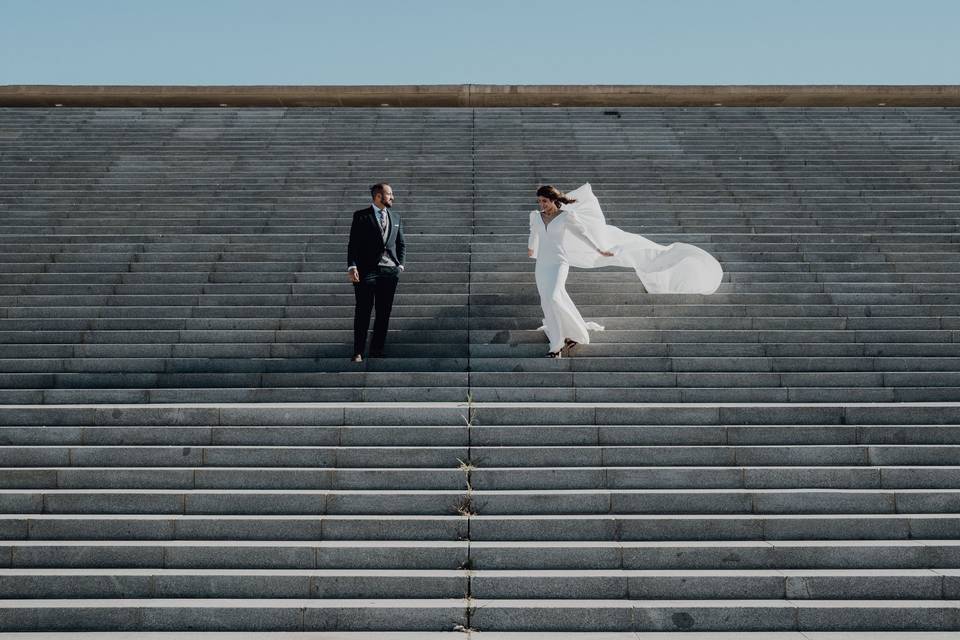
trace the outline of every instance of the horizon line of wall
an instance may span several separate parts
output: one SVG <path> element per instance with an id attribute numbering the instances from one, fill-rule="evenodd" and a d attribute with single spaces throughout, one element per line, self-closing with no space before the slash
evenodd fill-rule
<path id="1" fill-rule="evenodd" d="M 453 107 L 481 108 L 490 107 L 946 107 L 960 107 L 960 85 L 491 85 L 464 84 L 460 85 L 278 86 L 32 85 L 0 85 L 0 107 Z"/>

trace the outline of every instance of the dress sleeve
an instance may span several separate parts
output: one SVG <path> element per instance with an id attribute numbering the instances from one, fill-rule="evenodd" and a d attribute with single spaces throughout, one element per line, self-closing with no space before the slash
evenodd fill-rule
<path id="1" fill-rule="evenodd" d="M 536 258 L 539 244 L 539 226 L 535 217 L 539 215 L 537 211 L 532 211 L 529 216 L 530 222 L 530 232 L 528 240 L 528 249 L 533 252 L 531 257 Z"/>
<path id="2" fill-rule="evenodd" d="M 604 250 L 598 244 L 589 231 L 587 227 L 579 217 L 572 211 L 567 210 L 567 228 L 571 233 L 579 238 L 589 246 L 593 248 L 599 252 Z"/>

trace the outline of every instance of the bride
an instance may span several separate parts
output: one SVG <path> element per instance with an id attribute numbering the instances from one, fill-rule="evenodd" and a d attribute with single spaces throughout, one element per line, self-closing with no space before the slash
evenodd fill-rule
<path id="1" fill-rule="evenodd" d="M 550 185 L 540 187 L 536 192 L 539 208 L 530 213 L 530 234 L 528 244 L 528 256 L 536 259 L 536 281 L 544 317 L 544 329 L 549 341 L 548 358 L 560 358 L 564 349 L 568 352 L 578 344 L 589 344 L 589 331 L 600 331 L 605 327 L 593 322 L 585 322 L 567 292 L 565 286 L 570 266 L 586 268 L 618 266 L 633 268 L 649 293 L 687 293 L 710 294 L 716 291 L 722 279 L 722 269 L 717 260 L 704 250 L 689 244 L 675 243 L 665 246 L 607 224 L 589 183 L 567 194 Z"/>

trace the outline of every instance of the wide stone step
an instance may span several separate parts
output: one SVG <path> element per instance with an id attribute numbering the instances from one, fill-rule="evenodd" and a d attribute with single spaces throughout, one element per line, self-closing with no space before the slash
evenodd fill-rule
<path id="1" fill-rule="evenodd" d="M 108 343 L 96 344 L 38 344 L 0 345 L 0 353 L 13 359 L 40 358 L 178 358 L 228 359 L 265 358 L 286 360 L 313 359 L 316 365 L 312 370 L 320 372 L 324 358 L 340 358 L 346 363 L 352 354 L 352 345 L 347 343 L 233 343 L 175 343 L 125 344 Z M 411 368 L 415 368 L 417 359 L 465 359 L 469 353 L 469 345 L 453 343 L 445 344 L 408 344 L 387 344 L 384 359 L 367 359 L 353 367 L 354 371 L 390 370 L 392 358 L 403 358 L 398 367 L 409 359 Z M 930 345 L 919 345 L 914 352 L 921 355 L 936 346 L 948 349 L 950 345 Z M 851 345 L 840 349 L 864 351 L 862 347 Z M 530 356 L 543 357 L 538 352 Z"/>
<path id="2" fill-rule="evenodd" d="M 229 445 L 192 446 L 125 446 L 121 445 L 41 446 L 0 446 L 0 462 L 5 466 L 35 467 L 60 466 L 80 467 L 93 466 L 125 467 L 134 463 L 147 466 L 204 467 L 267 466 L 296 467 L 458 467 L 468 460 L 477 467 L 636 466 L 787 466 L 960 465 L 960 445 L 931 444 L 846 445 L 747 445 L 733 446 L 711 445 L 679 445 L 643 446 L 610 444 L 596 447 L 570 446 L 407 446 L 393 447 Z"/>
<path id="3" fill-rule="evenodd" d="M 949 489 L 958 486 L 960 467 L 947 466 L 795 467 L 606 467 L 524 467 L 472 468 L 469 477 L 470 486 L 477 490 L 660 489 Z M 380 489 L 464 489 L 467 479 L 463 470 L 446 468 L 384 469 L 342 469 L 271 467 L 186 468 L 170 467 L 60 467 L 40 468 L 0 467 L 0 487 L 7 489 L 297 489 L 359 490 Z"/>
<path id="4" fill-rule="evenodd" d="M 697 357 L 671 356 L 655 357 L 640 355 L 631 357 L 579 355 L 554 361 L 539 357 L 514 358 L 474 357 L 469 360 L 470 369 L 478 374 L 493 372 L 544 372 L 547 376 L 556 372 L 765 372 L 780 371 L 786 373 L 810 371 L 875 372 L 882 376 L 893 372 L 952 371 L 960 369 L 960 356 L 929 357 L 835 356 L 811 355 L 805 356 L 764 356 L 757 349 L 737 357 L 731 347 L 728 355 L 720 353 Z M 121 347 L 116 347 L 117 354 L 90 358 L 56 357 L 56 349 L 37 349 L 34 358 L 0 358 L 0 365 L 9 373 L 157 372 L 225 372 L 407 371 L 412 372 L 467 370 L 467 358 L 403 358 L 391 357 L 369 358 L 362 363 L 351 363 L 342 358 L 325 358 L 319 354 L 313 358 L 264 358 L 254 348 L 247 358 L 230 357 L 222 351 L 218 357 L 131 357 L 122 355 Z M 583 349 L 584 355 L 597 349 Z"/>
<path id="5" fill-rule="evenodd" d="M 763 425 L 885 425 L 909 428 L 913 425 L 957 425 L 959 404 L 950 402 L 928 403 L 857 404 L 852 403 L 816 404 L 726 404 L 714 405 L 557 403 L 549 404 L 449 402 L 389 403 L 202 404 L 164 405 L 16 405 L 0 406 L 0 426 L 135 426 L 139 425 L 214 426 L 429 426 L 485 426 L 548 425 L 605 426 L 724 425 L 742 426 Z"/>
<path id="6" fill-rule="evenodd" d="M 324 252 L 302 253 L 299 263 L 291 262 L 291 250 L 279 251 L 274 254 L 213 251 L 208 252 L 132 251 L 105 250 L 94 253 L 67 252 L 63 251 L 46 253 L 10 252 L 3 254 L 3 262 L 9 265 L 56 263 L 74 263 L 151 264 L 158 267 L 186 264 L 195 265 L 206 264 L 219 267 L 249 263 L 257 265 L 282 264 L 298 267 L 343 265 L 345 252 L 341 241 L 340 246 Z M 952 251 L 902 251 L 852 250 L 814 253 L 783 250 L 775 251 L 748 251 L 752 247 L 744 246 L 737 251 L 724 251 L 715 249 L 710 242 L 700 242 L 701 247 L 712 252 L 723 264 L 752 263 L 849 263 L 854 256 L 858 262 L 871 264 L 908 262 L 955 263 L 960 257 L 957 244 Z M 484 267 L 487 262 L 515 264 L 523 272 L 532 261 L 525 259 L 523 243 L 508 251 L 472 253 L 470 248 L 455 253 L 448 247 L 437 249 L 419 245 L 414 237 L 409 244 L 411 256 L 417 256 L 410 266 L 426 263 L 465 263 L 472 260 Z"/>
<path id="7" fill-rule="evenodd" d="M 607 570 L 854 569 L 952 569 L 960 556 L 960 540 L 932 540 L 694 541 L 565 541 L 487 541 L 345 540 L 341 541 L 281 540 L 248 541 L 228 540 L 80 540 L 20 540 L 0 543 L 10 561 L 2 566 L 13 568 L 76 568 L 293 569 L 405 569 L 542 570 Z"/>
<path id="8" fill-rule="evenodd" d="M 920 402 L 954 401 L 960 397 L 960 387 L 824 387 L 756 387 L 661 387 L 657 388 L 595 387 L 472 387 L 469 394 L 480 402 L 575 403 L 723 403 L 809 403 L 813 402 L 834 403 L 846 400 L 858 403 Z M 0 397 L 8 397 L 10 402 L 27 402 L 40 400 L 45 402 L 70 401 L 78 396 L 53 391 L 18 394 L 14 391 L 2 391 Z M 127 395 L 120 392 L 110 392 L 101 399 L 105 402 L 146 401 L 133 394 Z M 281 389 L 264 390 L 265 397 L 275 401 L 293 400 L 296 396 Z M 148 396 L 155 401 L 176 401 L 181 396 L 158 393 Z M 210 401 L 230 401 L 239 396 L 227 394 L 215 394 Z M 255 397 L 249 394 L 241 397 Z"/>
<path id="9" fill-rule="evenodd" d="M 0 540 L 235 540 L 460 540 L 469 534 L 471 541 L 540 540 L 570 541 L 791 540 L 848 540 L 939 539 L 960 537 L 960 515 L 944 514 L 718 514 L 489 515 L 203 515 L 149 514 L 144 515 L 82 514 L 0 514 Z"/>
<path id="10" fill-rule="evenodd" d="M 948 318 L 935 327 L 875 329 L 829 327 L 818 329 L 809 326 L 817 323 L 830 325 L 831 320 L 809 321 L 807 326 L 790 327 L 790 320 L 769 321 L 771 328 L 747 327 L 720 329 L 681 327 L 693 323 L 677 321 L 679 327 L 611 329 L 592 333 L 591 344 L 661 342 L 674 343 L 697 342 L 788 343 L 802 340 L 806 342 L 890 342 L 895 343 L 928 342 L 950 343 L 960 328 L 955 318 Z M 204 343 L 245 342 L 249 343 L 326 342 L 342 343 L 347 338 L 352 339 L 352 330 L 345 327 L 338 329 L 218 329 L 190 328 L 158 329 L 150 331 L 83 330 L 67 331 L 0 331 L 0 336 L 6 344 L 53 343 L 80 343 L 86 341 L 101 343 Z M 469 333 L 469 342 L 481 344 L 547 343 L 542 330 L 536 330 L 542 321 L 531 315 L 523 315 L 513 320 L 525 328 L 496 331 L 475 329 Z M 429 343 L 431 334 L 437 343 L 466 342 L 468 335 L 464 330 L 446 329 L 427 316 L 420 315 L 418 328 L 394 332 L 388 335 L 401 342 Z M 605 315 L 586 311 L 588 319 L 602 319 Z M 440 306 L 434 309 L 441 314 L 447 308 Z M 667 325 L 670 320 L 657 320 L 658 324 Z M 493 317 L 505 317 L 509 314 L 498 314 Z M 643 320 L 633 324 L 643 326 Z M 858 321 L 861 326 L 868 321 Z M 455 313 L 451 317 L 463 317 Z"/>
<path id="11" fill-rule="evenodd" d="M 217 270 L 154 272 L 111 272 L 102 270 L 82 272 L 43 272 L 44 267 L 53 269 L 53 265 L 38 263 L 20 264 L 17 270 L 8 264 L 0 263 L 7 286 L 34 286 L 34 294 L 42 293 L 47 286 L 51 292 L 65 285 L 85 287 L 119 286 L 118 291 L 149 290 L 154 287 L 181 287 L 168 292 L 224 291 L 243 286 L 245 291 L 274 293 L 281 287 L 342 287 L 345 279 L 342 271 L 315 271 L 311 270 L 244 272 L 237 273 Z M 936 283 L 956 283 L 960 278 L 960 273 L 947 271 L 943 264 L 932 263 L 929 269 L 912 272 L 902 271 L 871 271 L 859 273 L 844 271 L 833 273 L 825 271 L 776 271 L 754 268 L 725 272 L 724 287 L 743 284 L 802 282 L 849 286 L 856 283 L 869 283 L 881 286 L 890 286 L 897 283 L 924 285 Z M 403 276 L 404 288 L 431 283 L 473 283 L 476 291 L 483 291 L 482 287 L 509 286 L 532 287 L 532 274 L 525 269 L 512 272 L 481 271 L 469 273 L 459 270 L 436 273 L 416 271 L 411 264 Z M 638 286 L 634 274 L 622 270 L 599 269 L 595 271 L 572 271 L 567 285 L 572 291 L 586 284 L 623 285 Z"/>
<path id="12" fill-rule="evenodd" d="M 471 541 L 469 551 L 470 567 L 477 570 L 610 569 L 638 570 L 823 569 L 874 569 L 885 568 L 918 569 L 953 568 L 956 562 L 958 540 L 800 540 L 736 541 L 706 540 L 702 541 L 565 541 Z M 367 566 L 353 562 L 354 546 L 362 543 L 329 543 L 322 547 L 325 560 L 334 557 L 333 549 L 345 555 L 334 567 Z M 67 567 L 78 552 L 72 551 L 76 546 L 113 544 L 108 542 L 94 543 L 77 542 L 58 550 L 56 557 L 65 559 Z M 37 546 L 59 544 L 55 542 L 17 542 L 28 545 L 21 554 L 23 558 L 37 558 L 39 554 L 26 551 Z M 171 541 L 163 543 L 122 543 L 133 544 L 188 545 L 192 543 Z M 89 550 L 110 556 L 102 547 L 90 546 Z M 200 554 L 210 547 L 198 547 L 190 553 Z M 436 544 L 431 542 L 413 542 L 407 544 L 420 545 Z M 52 566 L 41 562 L 36 566 Z M 369 544 L 400 544 L 374 542 Z"/>
<path id="13" fill-rule="evenodd" d="M 387 344 L 384 359 L 367 359 L 353 370 L 373 370 L 402 366 L 409 360 L 412 369 L 425 359 L 436 358 L 464 359 L 469 354 L 479 370 L 495 365 L 486 363 L 511 359 L 520 371 L 551 367 L 554 371 L 587 370 L 605 363 L 614 371 L 632 366 L 643 368 L 644 359 L 719 358 L 730 359 L 735 366 L 738 359 L 763 358 L 827 358 L 834 359 L 883 357 L 886 370 L 897 370 L 906 365 L 935 370 L 938 364 L 960 356 L 960 343 L 927 342 L 907 343 L 814 343 L 615 343 L 580 345 L 575 356 L 548 363 L 543 359 L 546 343 L 500 343 L 491 344 Z M 324 364 L 325 358 L 350 358 L 350 344 L 282 343 L 195 343 L 113 344 L 0 344 L 0 356 L 10 360 L 41 359 L 63 360 L 76 359 L 138 359 L 161 358 L 218 360 L 267 358 L 294 361 L 298 359 L 315 359 L 316 366 L 341 366 Z"/>
<path id="14" fill-rule="evenodd" d="M 426 467 L 406 469 L 371 468 L 367 469 L 343 469 L 315 467 L 292 468 L 286 467 L 237 467 L 217 469 L 167 467 L 89 467 L 80 469 L 67 467 L 37 468 L 9 467 L 0 469 L 0 487 L 7 489 L 205 489 L 364 490 L 452 490 L 465 489 L 465 473 L 459 469 Z M 929 489 L 937 483 L 936 472 L 925 475 L 925 480 L 916 480 Z M 942 483 L 951 472 L 944 471 Z"/>
<path id="15" fill-rule="evenodd" d="M 291 252 L 342 256 L 344 251 L 342 239 L 336 232 L 312 234 L 306 238 L 293 241 L 267 234 L 260 243 L 231 238 L 215 241 L 206 241 L 197 237 L 150 238 L 140 241 L 128 241 L 122 238 L 115 238 L 109 241 L 91 241 L 83 238 L 26 236 L 14 242 L 9 234 L 0 234 L 0 250 L 6 259 L 21 261 L 24 256 L 36 256 L 45 260 L 52 256 L 90 256 L 120 254 L 133 255 L 147 252 L 151 255 L 190 253 L 282 257 L 288 262 Z M 818 254 L 955 253 L 960 247 L 954 237 L 946 236 L 921 243 L 912 238 L 899 242 L 873 237 L 850 238 L 842 242 L 820 242 L 803 238 L 796 239 L 746 235 L 735 237 L 727 236 L 706 239 L 714 251 L 744 251 L 752 255 L 763 253 Z M 467 234 L 411 233 L 409 238 L 415 242 L 419 255 L 431 255 L 436 252 L 460 254 L 473 253 L 476 258 L 508 252 L 512 261 L 516 258 L 515 252 L 524 250 L 527 238 L 520 234 L 497 234 L 492 238 Z M 758 213 L 755 219 L 769 219 Z M 794 219 L 795 213 L 782 218 Z M 905 213 L 895 217 L 902 220 Z M 665 239 L 650 235 L 651 239 Z M 641 220 L 636 216 L 634 225 Z"/>
<path id="16" fill-rule="evenodd" d="M 796 342 L 743 343 L 721 342 L 675 342 L 671 343 L 594 343 L 578 346 L 574 356 L 553 362 L 551 366 L 561 371 L 582 366 L 591 367 L 590 358 L 623 358 L 622 363 L 628 358 L 686 358 L 697 357 L 754 358 L 802 358 L 889 357 L 890 369 L 895 371 L 902 358 L 922 358 L 922 362 L 933 362 L 938 357 L 957 357 L 960 353 L 960 343 L 926 342 L 905 343 L 849 342 L 802 343 Z M 475 362 L 482 368 L 484 359 L 516 358 L 518 367 L 549 365 L 532 363 L 534 358 L 539 362 L 543 359 L 546 344 L 497 342 L 492 344 L 470 344 L 471 364 Z M 123 353 L 140 354 L 144 357 L 158 354 L 159 346 L 150 351 L 151 345 L 91 346 L 84 353 L 109 354 L 108 349 L 124 349 Z M 209 353 L 219 347 L 212 345 L 198 345 L 196 353 Z M 58 345 L 40 345 L 41 353 L 64 353 L 53 349 Z M 0 348 L 0 353 L 16 354 L 14 345 Z M 192 345 L 174 345 L 170 348 L 184 349 Z M 239 345 L 221 347 L 225 349 L 240 349 Z M 618 360 L 610 360 L 615 368 Z M 298 345 L 289 345 L 294 350 Z"/>
<path id="17" fill-rule="evenodd" d="M 185 388 L 302 387 L 356 387 L 373 386 L 396 387 L 467 387 L 466 364 L 460 360 L 460 366 L 427 371 L 365 370 L 362 366 L 348 371 L 318 366 L 319 372 L 285 372 L 267 373 L 251 372 L 231 373 L 217 372 L 139 373 L 135 372 L 113 373 L 86 373 L 40 374 L 34 373 L 0 374 L 0 388 L 164 388 L 176 387 Z M 856 381 L 848 386 L 859 386 Z M 879 377 L 873 386 L 879 386 Z"/>
<path id="18" fill-rule="evenodd" d="M 873 317 L 734 317 L 726 316 L 672 317 L 663 315 L 654 317 L 618 317 L 596 318 L 608 331 L 637 329 L 744 330 L 754 329 L 841 330 L 934 330 L 960 328 L 960 318 L 955 316 L 934 318 L 915 316 Z M 47 318 L 27 319 L 15 318 L 0 320 L 0 331 L 53 331 L 60 332 L 208 330 L 239 331 L 287 331 L 291 330 L 310 331 L 322 330 L 338 337 L 345 331 L 352 331 L 352 318 L 219 318 Z M 415 318 L 402 317 L 391 320 L 394 339 L 403 340 L 406 333 L 420 329 L 427 325 L 436 330 L 467 329 L 468 317 Z M 538 319 L 526 317 L 516 318 L 485 318 L 469 324 L 475 329 L 517 329 L 526 324 L 533 331 L 539 324 Z"/>
<path id="19" fill-rule="evenodd" d="M 587 598 L 672 600 L 677 599 L 776 599 L 807 600 L 822 599 L 957 600 L 960 595 L 960 569 L 866 570 L 698 570 L 473 570 L 374 570 L 156 569 L 114 569 L 0 569 L 0 594 L 4 599 L 173 598 L 457 598 L 467 595 L 479 599 L 537 598 L 562 600 Z"/>
<path id="20" fill-rule="evenodd" d="M 0 459 L 5 463 L 24 467 L 54 464 L 62 466 L 127 466 L 133 463 L 152 466 L 177 466 L 182 467 L 211 466 L 358 467 L 458 467 L 468 456 L 468 447 L 356 447 L 344 446 L 306 447 L 254 446 L 213 446 L 193 447 L 171 446 L 88 446 L 68 447 L 46 446 L 0 446 Z M 866 460 L 866 449 L 851 455 Z"/>
<path id="21" fill-rule="evenodd" d="M 527 425 L 466 425 L 430 425 L 426 419 L 422 425 L 395 426 L 385 425 L 353 425 L 273 426 L 269 425 L 231 426 L 216 416 L 189 421 L 180 416 L 158 417 L 159 424 L 97 426 L 83 426 L 83 414 L 63 416 L 63 423 L 48 414 L 59 426 L 0 426 L 0 445 L 54 445 L 69 446 L 102 445 L 172 445 L 195 446 L 218 445 L 314 446 L 545 446 L 734 445 L 884 445 L 903 444 L 960 445 L 960 426 L 932 424 L 878 425 L 805 424 L 781 425 L 696 424 L 708 416 L 689 415 L 690 424 L 677 424 Z M 303 415 L 303 423 L 316 422 L 316 416 Z M 141 415 L 143 423 L 151 422 L 151 415 Z M 71 416 L 78 426 L 69 426 Z M 387 419 L 402 422 L 394 415 Z M 289 420 L 273 420 L 279 424 Z"/>
<path id="22" fill-rule="evenodd" d="M 135 403 L 158 404 L 192 402 L 227 403 L 255 403 L 326 402 L 333 403 L 356 402 L 453 402 L 469 397 L 470 391 L 467 386 L 371 387 L 364 386 L 348 387 L 246 387 L 224 388 L 118 388 L 0 389 L 0 404 L 74 404 L 79 402 L 98 404 L 116 404 Z M 881 399 L 876 393 L 868 398 L 875 401 Z"/>
<path id="23" fill-rule="evenodd" d="M 586 305 L 581 311 L 589 318 L 612 318 L 754 316 L 763 318 L 844 316 L 850 318 L 877 317 L 914 317 L 919 313 L 956 317 L 960 304 L 874 304 L 864 305 L 828 304 L 800 305 L 791 303 L 756 304 L 707 305 L 698 300 L 684 304 L 628 305 Z M 84 306 L 17 306 L 8 308 L 5 313 L 9 319 L 76 318 L 91 320 L 102 318 L 167 318 L 185 320 L 189 317 L 194 319 L 209 318 L 317 318 L 316 309 L 308 306 L 204 306 L 182 307 L 141 305 L 109 307 Z M 487 305 L 469 310 L 481 327 L 487 322 L 513 322 L 506 327 L 532 330 L 541 324 L 542 311 L 538 305 Z M 421 307 L 413 305 L 396 305 L 390 318 L 428 318 Z M 327 319 L 353 318 L 352 302 L 325 307 Z M 466 308 L 443 304 L 433 305 L 437 317 L 467 317 Z"/>
<path id="24" fill-rule="evenodd" d="M 190 374 L 223 373 L 293 373 L 314 374 L 322 372 L 346 373 L 371 372 L 433 373 L 468 371 L 468 358 L 369 358 L 362 363 L 353 363 L 345 357 L 281 358 L 130 358 L 108 357 L 92 359 L 64 359 L 57 361 L 46 359 L 0 359 L 0 368 L 9 374 L 18 373 L 78 373 L 167 373 Z M 948 370 L 951 366 L 948 361 L 930 362 L 929 369 Z M 230 382 L 230 377 L 223 377 L 222 382 Z M 860 367 L 866 369 L 868 362 Z M 956 369 L 960 370 L 960 361 Z M 310 378 L 301 378 L 305 382 Z"/>
<path id="25" fill-rule="evenodd" d="M 467 624 L 467 610 L 464 599 L 434 600 L 400 599 L 391 600 L 347 599 L 326 600 L 318 599 L 123 599 L 113 600 L 70 599 L 66 600 L 0 600 L 0 628 L 4 631 L 51 631 L 68 629 L 72 631 L 152 631 L 175 630 L 203 631 L 246 630 L 272 631 L 325 630 L 387 630 L 448 631 Z"/>
<path id="26" fill-rule="evenodd" d="M 732 370 L 709 370 L 704 372 L 648 371 L 622 371 L 614 369 L 615 375 L 600 367 L 590 371 L 556 372 L 537 370 L 529 372 L 504 371 L 472 372 L 470 378 L 473 387 L 573 387 L 634 388 L 667 387 L 716 388 L 731 387 L 834 387 L 846 388 L 867 387 L 960 387 L 960 374 L 952 371 L 921 372 L 879 371 L 832 371 L 813 368 L 810 372 L 775 373 L 766 371 L 736 371 L 735 365 Z M 56 375 L 59 386 L 70 386 L 71 374 Z M 31 374 L 20 374 L 18 378 L 33 387 Z M 17 378 L 11 377 L 6 380 L 0 375 L 0 382 L 9 388 Z"/>
<path id="27" fill-rule="evenodd" d="M 548 631 L 731 631 L 745 629 L 777 631 L 872 630 L 878 627 L 903 630 L 960 630 L 960 602 L 951 600 L 752 600 L 505 600 L 467 599 L 432 600 L 414 599 L 379 600 L 361 599 L 130 599 L 0 600 L 0 628 L 6 631 L 96 630 L 190 630 L 194 631 L 305 630 L 448 630 L 458 626 L 487 631 L 507 630 Z"/>
<path id="28" fill-rule="evenodd" d="M 687 234 L 755 233 L 762 234 L 786 233 L 793 234 L 818 233 L 862 234 L 875 233 L 878 226 L 873 221 L 820 223 L 813 221 L 806 224 L 773 224 L 757 225 L 743 224 L 733 225 L 717 220 L 710 224 L 686 224 L 679 226 L 658 226 L 648 231 L 652 233 L 679 236 Z M 111 220 L 102 224 L 64 223 L 57 221 L 46 224 L 31 223 L 18 225 L 5 225 L 7 235 L 26 235 L 40 233 L 50 235 L 113 235 L 122 233 L 129 228 L 127 224 Z M 260 222 L 243 225 L 234 224 L 213 224 L 206 220 L 203 224 L 187 225 L 193 232 L 202 235 L 221 236 L 233 233 L 252 234 L 264 232 L 295 235 L 316 233 L 317 227 L 314 221 L 305 221 L 299 224 L 265 224 Z M 908 222 L 882 224 L 884 231 L 897 235 L 920 234 L 955 234 L 960 232 L 960 226 L 952 221 L 941 223 L 937 221 L 913 223 Z M 151 220 L 137 225 L 138 233 L 161 235 L 183 233 L 185 224 L 179 220 L 172 220 L 167 223 L 155 223 Z M 477 225 L 476 231 L 483 234 L 511 232 L 515 235 L 525 234 L 528 230 L 521 225 L 506 229 L 494 220 L 489 220 L 483 225 Z M 446 214 L 448 208 L 439 208 L 420 221 L 421 226 L 427 227 Z M 826 202 L 841 213 L 852 201 L 842 202 Z M 119 198 L 116 210 L 126 211 L 129 206 L 127 198 Z M 716 210 L 715 196 L 706 196 L 708 210 Z M 944 212 L 948 212 L 955 203 L 947 203 L 941 207 Z M 345 236 L 349 227 L 344 226 L 340 232 Z M 341 210 L 349 210 L 351 205 L 347 205 Z M 262 201 L 266 205 L 272 198 Z"/>
<path id="29" fill-rule="evenodd" d="M 437 402 L 454 402 L 471 396 L 478 401 L 493 402 L 554 403 L 560 402 L 587 403 L 720 403 L 726 404 L 821 403 L 829 404 L 844 401 L 859 403 L 902 403 L 956 401 L 960 396 L 960 387 L 865 387 L 851 388 L 805 387 L 652 388 L 644 389 L 608 388 L 570 388 L 553 389 L 538 387 L 525 388 L 431 387 L 364 387 L 152 388 L 0 389 L 0 404 L 40 404 L 53 405 L 82 403 L 111 405 L 136 403 L 157 404 L 198 402 L 203 403 L 276 403 L 422 402 L 428 399 Z"/>
<path id="30" fill-rule="evenodd" d="M 906 489 L 888 490 L 854 489 L 651 489 L 565 490 L 546 488 L 531 490 L 458 490 L 331 490 L 285 489 L 281 492 L 250 489 L 189 490 L 167 489 L 0 489 L 0 512 L 18 514 L 144 514 L 305 515 L 380 514 L 389 515 L 452 515 L 469 512 L 483 515 L 506 514 L 528 515 L 553 514 L 834 514 L 955 513 L 960 505 L 960 489 Z"/>
<path id="31" fill-rule="evenodd" d="M 415 365 L 405 371 L 400 367 L 345 367 L 343 358 L 331 365 L 318 364 L 309 371 L 250 371 L 246 365 L 241 372 L 225 371 L 223 367 L 193 367 L 181 372 L 166 366 L 116 373 L 0 373 L 0 388 L 11 390 L 142 389 L 146 390 L 257 389 L 342 389 L 347 396 L 371 386 L 370 398 L 380 386 L 387 389 L 383 399 L 402 400 L 396 395 L 404 389 L 466 388 L 469 382 L 478 401 L 544 401 L 556 396 L 556 400 L 666 402 L 675 396 L 690 400 L 709 391 L 703 401 L 722 401 L 724 395 L 736 401 L 736 393 L 723 394 L 730 389 L 742 391 L 744 401 L 804 400 L 795 394 L 807 394 L 807 401 L 840 401 L 849 390 L 864 390 L 862 395 L 845 396 L 852 401 L 910 400 L 910 396 L 895 394 L 894 390 L 907 394 L 918 389 L 931 395 L 914 400 L 955 399 L 960 382 L 960 372 L 933 366 L 931 371 L 848 371 L 820 370 L 814 366 L 803 372 L 780 373 L 743 371 L 744 367 L 725 367 L 721 364 L 706 372 L 628 371 L 598 366 L 587 372 L 511 371 L 469 373 L 465 360 L 448 360 L 446 366 Z M 763 397 L 764 391 L 773 391 L 773 397 Z M 159 368 L 166 372 L 156 373 L 148 370 Z M 324 400 L 320 393 L 312 400 Z"/>

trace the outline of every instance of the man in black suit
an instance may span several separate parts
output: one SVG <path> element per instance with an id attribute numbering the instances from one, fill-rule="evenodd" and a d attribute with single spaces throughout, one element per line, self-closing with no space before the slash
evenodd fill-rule
<path id="1" fill-rule="evenodd" d="M 370 188 L 373 206 L 354 212 L 349 239 L 347 260 L 349 277 L 354 286 L 356 302 L 355 309 L 353 362 L 362 362 L 369 324 L 371 310 L 375 308 L 376 314 L 370 348 L 370 357 L 382 357 L 393 301 L 400 274 L 404 269 L 405 247 L 402 225 L 399 215 L 389 210 L 395 198 L 389 184 L 379 183 Z"/>

